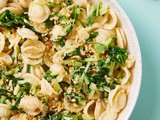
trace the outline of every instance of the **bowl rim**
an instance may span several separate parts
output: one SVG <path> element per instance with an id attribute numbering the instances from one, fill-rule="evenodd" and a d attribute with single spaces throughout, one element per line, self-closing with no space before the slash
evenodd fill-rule
<path id="1" fill-rule="evenodd" d="M 135 39 L 134 40 L 137 44 L 136 48 L 137 46 L 138 48 L 137 47 L 139 54 L 138 52 L 139 56 L 139 59 L 136 61 L 139 61 L 139 67 L 140 71 L 139 78 L 138 80 L 137 78 L 138 84 L 136 87 L 136 88 L 138 92 L 136 93 L 134 101 L 133 100 L 132 105 L 129 110 L 128 114 L 126 114 L 125 119 L 128 120 L 130 118 L 133 111 L 135 107 L 138 100 L 138 99 L 140 92 L 142 80 L 142 56 L 140 46 L 136 32 L 131 21 L 123 9 L 116 0 L 111 0 L 112 3 L 115 4 L 115 5 L 119 10 L 122 14 L 126 21 L 126 22 L 133 33 L 132 33 Z M 106 2 L 107 2 L 107 0 L 103 1 Z"/>

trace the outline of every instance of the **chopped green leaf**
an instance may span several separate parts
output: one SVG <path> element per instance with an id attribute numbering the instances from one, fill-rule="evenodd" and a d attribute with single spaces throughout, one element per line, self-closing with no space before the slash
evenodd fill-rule
<path id="1" fill-rule="evenodd" d="M 103 45 L 99 43 L 94 43 L 94 49 L 95 49 L 97 53 L 102 54 L 104 54 L 106 51 L 106 46 Z"/>

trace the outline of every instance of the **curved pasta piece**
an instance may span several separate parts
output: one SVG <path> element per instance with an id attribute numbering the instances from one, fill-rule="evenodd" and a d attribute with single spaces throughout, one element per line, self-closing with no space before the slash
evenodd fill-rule
<path id="1" fill-rule="evenodd" d="M 59 95 L 59 93 L 55 91 L 52 87 L 48 82 L 47 80 L 43 79 L 42 78 L 41 85 L 41 92 L 44 96 L 45 95 L 51 96 L 52 94 Z"/>
<path id="2" fill-rule="evenodd" d="M 116 26 L 117 22 L 117 17 L 113 10 L 109 9 L 109 13 L 108 20 L 104 25 L 103 28 L 107 30 L 111 30 L 112 29 Z"/>
<path id="3" fill-rule="evenodd" d="M 89 37 L 89 34 L 85 28 L 83 27 L 81 27 L 78 31 L 78 35 L 80 43 L 84 43 L 86 39 L 90 38 Z"/>
<path id="4" fill-rule="evenodd" d="M 64 52 L 65 51 L 61 50 L 59 51 L 55 54 L 54 55 L 52 61 L 54 63 L 56 63 L 61 64 L 63 61 L 61 57 L 61 56 Z"/>
<path id="5" fill-rule="evenodd" d="M 73 0 L 74 4 L 77 5 L 81 6 L 81 7 L 87 4 L 89 2 L 86 0 L 79 0 L 81 1 L 77 0 Z"/>
<path id="6" fill-rule="evenodd" d="M 126 61 L 126 66 L 128 69 L 133 67 L 135 63 L 135 60 L 133 56 L 132 55 L 128 55 L 128 57 Z"/>
<path id="7" fill-rule="evenodd" d="M 0 66 L 6 65 L 7 66 L 11 65 L 13 62 L 12 58 L 7 54 L 5 53 L 0 53 Z"/>
<path id="8" fill-rule="evenodd" d="M 108 111 L 104 111 L 101 115 L 98 120 L 114 120 L 110 118 L 107 112 Z"/>
<path id="9" fill-rule="evenodd" d="M 34 0 L 19 0 L 19 4 L 24 8 L 28 8 L 30 3 Z"/>
<path id="10" fill-rule="evenodd" d="M 16 30 L 18 31 L 17 32 L 23 39 L 26 38 L 34 40 L 38 40 L 38 38 L 36 34 L 34 32 L 27 28 L 20 28 Z"/>
<path id="11" fill-rule="evenodd" d="M 120 86 L 125 90 L 126 95 L 128 95 L 130 91 L 131 85 L 129 81 L 125 84 Z"/>
<path id="12" fill-rule="evenodd" d="M 118 112 L 124 108 L 126 104 L 127 100 L 125 92 L 125 90 L 121 89 L 123 88 L 119 86 L 115 86 L 117 87 L 113 90 L 109 92 L 109 96 L 108 100 L 109 98 L 109 103 L 115 112 Z"/>
<path id="13" fill-rule="evenodd" d="M 36 31 L 40 33 L 46 33 L 50 30 L 46 27 L 45 23 L 33 23 L 33 26 Z"/>
<path id="14" fill-rule="evenodd" d="M 7 4 L 8 0 L 0 0 L 0 10 L 4 8 Z"/>
<path id="15" fill-rule="evenodd" d="M 99 120 L 98 119 L 102 113 L 107 109 L 103 106 L 102 101 L 96 101 L 95 111 L 94 112 L 95 120 Z"/>
<path id="16" fill-rule="evenodd" d="M 41 63 L 42 62 L 42 58 L 34 59 L 27 58 L 24 54 L 21 54 L 22 58 L 24 61 L 26 63 L 30 65 L 36 65 Z"/>
<path id="17" fill-rule="evenodd" d="M 52 30 L 51 32 L 51 36 L 52 35 L 50 39 L 53 41 L 57 40 L 58 38 L 65 35 L 65 31 L 63 27 L 59 25 L 55 25 Z"/>
<path id="18" fill-rule="evenodd" d="M 20 43 L 21 37 L 19 37 L 19 36 L 15 34 L 10 34 L 12 35 L 9 35 L 8 39 L 10 43 L 9 48 L 10 49 L 16 45 L 17 44 L 18 46 L 19 41 Z"/>
<path id="19" fill-rule="evenodd" d="M 49 67 L 53 65 L 52 58 L 53 57 L 55 53 L 54 49 L 51 49 L 47 51 L 44 53 L 44 55 L 43 59 L 45 64 Z"/>
<path id="20" fill-rule="evenodd" d="M 126 37 L 122 28 L 116 28 L 117 37 L 118 39 L 117 38 L 117 43 L 118 47 L 126 49 L 127 47 L 127 42 Z"/>
<path id="21" fill-rule="evenodd" d="M 116 35 L 114 28 L 113 30 L 109 30 L 101 29 L 101 28 L 95 31 L 98 32 L 98 36 L 94 39 L 96 39 L 96 42 L 102 43 L 107 41 L 105 40 L 107 40 L 111 37 L 117 36 Z"/>
<path id="22" fill-rule="evenodd" d="M 22 7 L 19 5 L 15 3 L 8 3 L 7 6 L 0 10 L 0 13 L 5 12 L 3 11 L 9 10 L 9 11 L 18 15 L 22 15 L 20 14 L 24 11 Z"/>
<path id="23" fill-rule="evenodd" d="M 35 66 L 31 66 L 31 74 L 35 75 L 36 76 L 40 79 L 42 79 L 45 73 L 45 72 L 42 66 L 41 65 L 37 65 Z"/>
<path id="24" fill-rule="evenodd" d="M 30 3 L 28 12 L 29 18 L 32 22 L 38 23 L 42 23 L 46 20 L 47 20 L 50 14 L 50 10 L 47 5 L 43 4 L 41 4 L 41 5 L 34 1 Z"/>
<path id="25" fill-rule="evenodd" d="M 23 97 L 20 101 L 19 107 L 23 109 L 27 114 L 32 115 L 34 116 L 39 114 L 43 109 L 43 105 L 40 100 L 36 97 L 32 96 L 27 96 L 27 95 Z"/>
<path id="26" fill-rule="evenodd" d="M 27 52 L 23 52 L 23 56 L 24 55 L 30 59 L 38 59 L 42 57 L 43 55 L 43 53 L 35 53 Z M 34 50 L 33 48 L 32 51 Z M 32 47 L 33 47 L 33 46 L 32 45 Z"/>
<path id="27" fill-rule="evenodd" d="M 38 51 L 40 52 L 44 52 L 45 50 L 45 46 L 41 41 L 37 40 L 28 40 L 24 42 L 21 47 L 22 52 L 25 52 L 23 51 L 24 49 L 25 48 L 30 46 L 34 46 L 37 47 Z M 33 50 L 33 52 L 34 52 L 34 51 Z"/>
<path id="28" fill-rule="evenodd" d="M 89 32 L 91 32 L 97 29 L 102 27 L 103 26 L 99 23 L 92 23 L 94 24 L 90 27 L 86 27 L 85 29 Z"/>
<path id="29" fill-rule="evenodd" d="M 99 23 L 103 26 L 107 21 L 108 19 L 108 13 L 107 13 L 103 16 L 97 16 L 99 17 L 95 18 L 94 23 Z"/>
<path id="30" fill-rule="evenodd" d="M 96 104 L 94 100 L 90 100 L 92 101 L 88 102 L 83 111 L 84 115 L 84 117 L 83 115 L 84 119 L 90 120 L 95 119 L 94 112 L 96 109 L 95 110 Z"/>
<path id="31" fill-rule="evenodd" d="M 79 105 L 75 106 L 74 107 L 73 103 L 71 103 L 66 99 L 68 98 L 64 97 L 64 105 L 65 109 L 66 109 L 70 111 L 75 113 L 79 112 L 83 110 L 84 106 Z"/>
<path id="32" fill-rule="evenodd" d="M 22 81 L 22 83 L 29 82 L 31 84 L 36 85 L 34 86 L 39 86 L 41 82 L 39 78 L 34 75 L 33 75 L 29 73 L 24 73 L 26 74 L 23 74 L 22 78 L 25 80 L 21 81 L 20 80 L 20 84 Z"/>
<path id="33" fill-rule="evenodd" d="M 122 77 L 121 84 L 126 84 L 129 80 L 131 76 L 131 72 L 125 67 L 121 67 L 121 69 L 125 72 L 125 76 L 123 78 Z"/>
<path id="34" fill-rule="evenodd" d="M 3 50 L 5 45 L 5 38 L 3 34 L 1 32 L 0 35 L 0 54 Z"/>
<path id="35" fill-rule="evenodd" d="M 10 116 L 11 115 L 10 106 L 6 104 L 0 104 L 0 118 L 6 118 Z"/>
<path id="36" fill-rule="evenodd" d="M 29 116 L 27 114 L 21 113 L 23 114 L 18 114 L 11 117 L 9 120 L 29 120 Z"/>
<path id="37" fill-rule="evenodd" d="M 107 113 L 111 120 L 116 120 L 117 116 L 118 116 L 118 113 L 114 111 L 112 107 L 108 104 L 107 109 Z"/>
<path id="38" fill-rule="evenodd" d="M 54 63 L 50 68 L 50 70 L 52 74 L 52 75 L 56 75 L 61 76 L 61 80 L 60 78 L 58 82 L 61 82 L 66 75 L 67 77 L 67 73 L 64 68 L 61 64 Z"/>

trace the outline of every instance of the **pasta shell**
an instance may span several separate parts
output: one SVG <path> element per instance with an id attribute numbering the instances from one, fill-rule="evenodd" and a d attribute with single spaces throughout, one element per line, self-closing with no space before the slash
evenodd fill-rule
<path id="1" fill-rule="evenodd" d="M 50 68 L 51 73 L 52 71 L 52 75 L 56 75 L 61 76 L 61 79 L 59 80 L 62 80 L 57 82 L 61 82 L 66 75 L 67 77 L 67 73 L 62 65 L 60 64 L 54 63 L 56 64 L 53 64 Z"/>
<path id="2" fill-rule="evenodd" d="M 126 84 L 122 85 L 122 87 L 125 91 L 126 95 L 128 95 L 131 87 L 130 81 L 129 83 L 129 80 Z"/>
<path id="3" fill-rule="evenodd" d="M 95 120 L 99 120 L 98 119 L 100 116 L 106 109 L 102 104 L 101 101 L 96 101 L 95 111 L 94 112 Z"/>
<path id="4" fill-rule="evenodd" d="M 126 96 L 125 92 L 126 91 L 122 90 L 118 92 L 115 97 L 113 101 L 113 105 L 114 111 L 118 112 L 124 108 L 126 104 L 127 99 Z"/>
<path id="5" fill-rule="evenodd" d="M 133 56 L 131 55 L 129 55 L 126 61 L 126 66 L 128 69 L 133 67 L 135 63 L 135 60 Z"/>
<path id="6" fill-rule="evenodd" d="M 0 0 L 0 10 L 6 6 L 8 1 L 9 0 Z"/>
<path id="7" fill-rule="evenodd" d="M 94 112 L 96 109 L 95 108 L 96 104 L 94 100 L 90 100 L 92 101 L 88 102 L 83 111 L 84 115 L 84 117 L 83 115 L 84 119 L 89 120 L 95 119 Z"/>
<path id="8" fill-rule="evenodd" d="M 5 45 L 5 38 L 3 34 L 1 32 L 0 35 L 0 54 L 3 50 Z"/>
<path id="9" fill-rule="evenodd" d="M 125 74 L 126 75 L 122 78 L 121 83 L 122 84 L 126 84 L 129 80 L 131 76 L 131 72 L 125 67 L 121 67 Z"/>
<path id="10" fill-rule="evenodd" d="M 98 120 L 114 120 L 110 118 L 107 112 L 108 111 L 104 111 L 101 115 Z"/>
<path id="11" fill-rule="evenodd" d="M 31 66 L 31 73 L 36 76 L 40 79 L 42 79 L 45 73 L 43 67 L 41 65 L 37 65 L 35 66 Z"/>
<path id="12" fill-rule="evenodd" d="M 23 39 L 26 38 L 34 40 L 38 40 L 38 38 L 34 32 L 27 28 L 21 28 L 17 29 L 17 32 Z"/>
<path id="13" fill-rule="evenodd" d="M 0 104 L 0 118 L 4 118 L 2 117 L 6 118 L 10 116 L 11 115 L 10 106 L 6 104 Z"/>
<path id="14" fill-rule="evenodd" d="M 65 32 L 62 26 L 58 25 L 55 25 L 52 30 L 51 33 L 52 37 L 51 35 L 51 40 L 54 41 L 58 39 L 60 37 L 65 35 Z"/>
<path id="15" fill-rule="evenodd" d="M 99 29 L 95 31 L 98 32 L 98 36 L 94 39 L 96 39 L 96 42 L 102 43 L 107 41 L 105 40 L 107 40 L 111 37 L 117 36 L 116 35 L 115 30 L 107 30 L 103 29 Z"/>
<path id="16" fill-rule="evenodd" d="M 89 38 L 89 35 L 87 31 L 84 27 L 81 27 L 78 31 L 78 35 L 80 42 L 85 42 L 85 40 Z"/>
<path id="17" fill-rule="evenodd" d="M 36 59 L 32 59 L 28 58 L 23 54 L 21 54 L 22 58 L 24 61 L 26 63 L 30 65 L 36 65 L 41 63 L 42 62 L 42 58 Z"/>
<path id="18" fill-rule="evenodd" d="M 43 58 L 45 64 L 49 67 L 53 65 L 52 58 L 53 57 L 55 53 L 54 49 L 49 49 L 51 50 L 46 51 Z"/>
<path id="19" fill-rule="evenodd" d="M 12 58 L 7 54 L 5 53 L 0 53 L 0 66 L 7 65 L 8 66 L 12 64 L 13 62 Z"/>
<path id="20" fill-rule="evenodd" d="M 45 23 L 35 23 L 34 21 L 33 26 L 34 28 L 37 32 L 42 33 L 46 33 L 50 30 L 46 27 Z"/>
<path id="21" fill-rule="evenodd" d="M 115 120 L 117 118 L 118 114 L 118 113 L 114 111 L 112 107 L 108 104 L 107 109 L 107 113 L 110 118 L 110 119 Z"/>
<path id="22" fill-rule="evenodd" d="M 12 116 L 9 120 L 29 120 L 29 116 L 26 114 L 20 114 Z"/>
<path id="23" fill-rule="evenodd" d="M 21 77 L 25 80 L 19 82 L 21 82 L 25 83 L 26 82 L 30 82 L 28 83 L 32 84 L 36 86 L 40 85 L 40 81 L 41 82 L 39 78 L 34 75 L 33 75 L 29 73 L 26 73 Z"/>
<path id="24" fill-rule="evenodd" d="M 117 36 L 118 40 L 117 38 L 117 43 L 118 47 L 126 49 L 127 45 L 127 42 L 126 37 L 123 30 L 121 29 L 123 28 L 116 28 Z"/>
<path id="25" fill-rule="evenodd" d="M 34 1 L 30 3 L 28 12 L 29 18 L 32 22 L 38 23 L 42 23 L 46 20 L 47 20 L 50 14 L 50 10 L 47 5 L 43 4 L 38 4 L 38 3 Z"/>
<path id="26" fill-rule="evenodd" d="M 102 27 L 103 26 L 99 23 L 95 23 L 90 27 L 86 27 L 85 29 L 89 32 L 91 32 L 97 29 Z"/>
<path id="27" fill-rule="evenodd" d="M 21 47 L 22 52 L 24 52 L 24 48 L 31 46 L 35 46 L 37 49 L 37 51 L 42 52 L 46 51 L 45 50 L 45 46 L 41 41 L 37 40 L 28 40 L 24 42 Z M 34 51 L 33 50 L 33 52 L 34 52 Z"/>
<path id="28" fill-rule="evenodd" d="M 43 79 L 42 78 L 41 85 L 41 92 L 44 96 L 45 95 L 51 96 L 52 94 L 59 95 L 59 93 L 55 91 L 52 87 L 48 82 L 47 80 Z"/>
<path id="29" fill-rule="evenodd" d="M 77 113 L 78 112 L 83 111 L 81 110 L 85 107 L 80 105 L 78 106 L 74 106 L 72 102 L 71 104 L 67 99 L 68 98 L 64 97 L 64 103 L 65 109 L 69 110 L 69 111 Z"/>
<path id="30" fill-rule="evenodd" d="M 19 0 L 19 4 L 24 8 L 28 8 L 30 3 L 34 0 Z"/>
<path id="31" fill-rule="evenodd" d="M 10 43 L 9 48 L 10 49 L 14 46 L 20 42 L 21 38 L 20 36 L 19 38 L 19 36 L 15 34 L 10 34 L 12 35 L 9 35 L 8 39 Z"/>
<path id="32" fill-rule="evenodd" d="M 0 13 L 5 12 L 3 11 L 9 10 L 9 11 L 18 15 L 22 15 L 21 14 L 24 10 L 19 4 L 13 3 L 8 3 L 6 7 L 0 10 Z"/>
<path id="33" fill-rule="evenodd" d="M 37 97 L 31 96 L 27 96 L 27 95 L 23 97 L 20 102 L 19 107 L 23 109 L 27 114 L 32 115 L 34 116 L 39 114 L 43 109 L 43 105 Z"/>
<path id="34" fill-rule="evenodd" d="M 112 29 L 116 26 L 117 22 L 117 17 L 113 10 L 109 9 L 109 13 L 108 20 L 104 25 L 103 28 L 107 30 L 111 30 Z"/>
<path id="35" fill-rule="evenodd" d="M 108 100 L 109 98 L 109 106 L 110 104 L 112 108 L 113 106 L 113 110 L 116 112 L 118 112 L 124 108 L 126 104 L 127 100 L 125 92 L 126 91 L 121 88 L 123 87 L 117 86 L 116 87 L 114 90 L 110 91 L 109 96 Z"/>
<path id="36" fill-rule="evenodd" d="M 107 12 L 104 16 L 100 16 L 96 18 L 95 17 L 94 23 L 100 23 L 102 26 L 107 22 L 108 18 L 108 14 Z"/>

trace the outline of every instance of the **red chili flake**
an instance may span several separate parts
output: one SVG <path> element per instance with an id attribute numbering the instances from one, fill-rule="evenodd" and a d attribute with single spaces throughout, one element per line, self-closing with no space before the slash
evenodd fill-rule
<path id="1" fill-rule="evenodd" d="M 71 81 L 70 86 L 73 86 L 73 83 Z"/>
<path id="2" fill-rule="evenodd" d="M 94 71 L 94 74 L 97 74 L 97 71 Z"/>
<path id="3" fill-rule="evenodd" d="M 115 39 L 114 44 L 115 45 L 117 45 L 117 41 Z"/>
<path id="4" fill-rule="evenodd" d="M 76 83 L 79 84 L 81 84 L 81 82 Z"/>
<path id="5" fill-rule="evenodd" d="M 108 57 L 109 55 L 108 51 L 107 53 L 106 51 L 105 56 Z"/>
<path id="6" fill-rule="evenodd" d="M 81 57 L 85 57 L 85 55 L 81 54 L 80 55 Z"/>
<path id="7" fill-rule="evenodd" d="M 70 65 L 69 68 L 73 67 L 74 66 Z"/>

